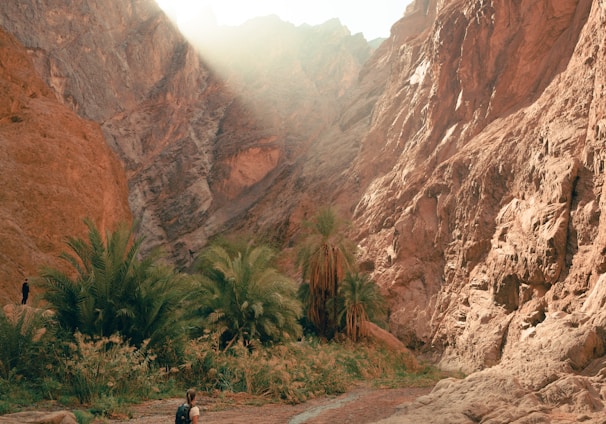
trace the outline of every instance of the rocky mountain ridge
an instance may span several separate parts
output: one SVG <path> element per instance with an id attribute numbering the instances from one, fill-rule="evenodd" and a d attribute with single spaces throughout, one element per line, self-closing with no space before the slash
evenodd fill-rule
<path id="1" fill-rule="evenodd" d="M 181 266 L 188 265 L 190 251 L 196 252 L 214 235 L 242 215 L 261 197 L 277 175 L 287 172 L 305 149 L 311 138 L 332 122 L 338 97 L 350 86 L 371 49 L 363 38 L 351 36 L 345 28 L 332 22 L 315 28 L 303 29 L 269 18 L 219 35 L 231 42 L 219 46 L 230 50 L 232 67 L 246 67 L 248 73 L 239 73 L 240 81 L 217 69 L 217 63 L 201 54 L 183 37 L 154 2 L 149 0 L 130 0 L 125 2 L 80 2 L 77 7 L 69 8 L 58 2 L 7 2 L 0 5 L 0 25 L 16 35 L 30 51 L 39 72 L 63 102 L 83 116 L 100 124 L 110 145 L 124 163 L 129 183 L 129 205 L 140 231 L 146 237 L 144 252 L 160 246 Z M 299 53 L 304 40 L 307 48 L 333 58 L 335 69 L 324 69 L 324 61 L 313 61 L 309 53 Z M 302 38 L 302 31 L 316 38 Z"/>

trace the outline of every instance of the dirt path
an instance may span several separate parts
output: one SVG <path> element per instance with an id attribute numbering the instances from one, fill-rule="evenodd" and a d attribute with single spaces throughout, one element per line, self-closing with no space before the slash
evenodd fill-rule
<path id="1" fill-rule="evenodd" d="M 410 388 L 388 389 L 359 388 L 336 397 L 327 397 L 310 400 L 303 404 L 296 405 L 274 404 L 259 406 L 240 404 L 226 406 L 224 400 L 208 397 L 201 397 L 197 404 L 203 408 L 201 423 L 242 424 L 262 423 L 267 424 L 343 424 L 347 423 L 364 424 L 373 423 L 394 414 L 398 406 L 412 401 L 421 396 L 430 392 L 432 388 Z M 174 422 L 174 415 L 177 407 L 182 400 L 178 398 L 158 401 L 151 401 L 132 408 L 133 418 L 128 420 L 111 420 L 112 424 L 122 423 L 139 424 L 162 424 Z"/>

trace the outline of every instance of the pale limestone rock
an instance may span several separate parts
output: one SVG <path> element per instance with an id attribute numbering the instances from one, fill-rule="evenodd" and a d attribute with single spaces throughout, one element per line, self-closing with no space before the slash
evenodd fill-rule
<path id="1" fill-rule="evenodd" d="M 75 416 L 72 412 L 66 411 L 45 412 L 29 411 L 4 415 L 0 415 L 0 423 L 13 424 L 78 424 Z"/>

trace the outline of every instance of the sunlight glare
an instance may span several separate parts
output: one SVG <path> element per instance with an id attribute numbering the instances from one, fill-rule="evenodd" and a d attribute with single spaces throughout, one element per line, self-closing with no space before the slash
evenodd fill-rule
<path id="1" fill-rule="evenodd" d="M 352 34 L 362 32 L 368 40 L 380 37 L 387 37 L 392 24 L 402 17 L 407 5 L 412 0 L 371 0 L 352 2 L 348 0 L 308 0 L 304 1 L 284 0 L 156 0 L 159 6 L 180 26 L 202 19 L 207 21 L 210 14 L 218 25 L 237 26 L 254 17 L 273 15 L 277 15 L 283 20 L 298 25 L 304 24 L 319 25 L 333 18 L 339 18 L 342 24 L 348 27 Z"/>
<path id="2" fill-rule="evenodd" d="M 208 10 L 210 2 L 195 0 L 155 0 L 158 4 L 166 13 L 170 17 L 176 20 L 177 24 L 179 25 L 187 23 L 197 19 L 203 14 L 205 9 Z"/>

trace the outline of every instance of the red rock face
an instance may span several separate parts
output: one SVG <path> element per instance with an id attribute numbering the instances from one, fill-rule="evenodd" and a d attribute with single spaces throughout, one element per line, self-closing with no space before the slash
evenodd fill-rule
<path id="1" fill-rule="evenodd" d="M 84 1 L 69 9 L 61 2 L 24 1 L 0 3 L 0 24 L 16 35 L 31 51 L 39 72 L 63 102 L 85 117 L 97 121 L 102 127 L 108 143 L 124 163 L 129 183 L 129 205 L 145 239 L 144 251 L 160 246 L 180 266 L 188 265 L 190 251 L 199 251 L 215 233 L 241 225 L 250 208 L 259 203 L 272 202 L 271 186 L 291 174 L 312 141 L 338 116 L 340 100 L 355 82 L 362 63 L 370 55 L 370 48 L 361 36 L 354 37 L 336 21 L 316 28 L 298 28 L 272 18 L 252 22 L 240 30 L 226 30 L 222 36 L 231 41 L 218 46 L 230 54 L 220 60 L 202 50 L 200 55 L 175 28 L 152 0 L 132 0 L 117 2 Z M 246 69 L 246 74 L 234 72 L 233 68 Z"/>
<path id="2" fill-rule="evenodd" d="M 146 236 L 145 251 L 162 245 L 170 257 L 188 257 L 187 250 L 196 246 L 183 238 L 202 227 L 213 198 L 207 179 L 211 172 L 215 135 L 226 105 L 233 99 L 203 64 L 196 52 L 163 14 L 154 1 L 133 0 L 122 2 L 106 2 L 84 1 L 69 7 L 63 2 L 5 2 L 0 5 L 0 23 L 15 35 L 31 51 L 38 73 L 56 93 L 59 99 L 79 114 L 100 124 L 108 144 L 122 160 L 128 179 L 129 204 L 140 232 Z M 206 241 L 203 232 L 199 244 Z"/>
<path id="3" fill-rule="evenodd" d="M 392 298 L 392 325 L 401 338 L 428 343 L 452 353 L 462 369 L 477 369 L 497 364 L 525 323 L 525 316 L 544 317 L 546 309 L 576 309 L 581 294 L 589 291 L 599 276 L 595 260 L 601 255 L 599 198 L 602 176 L 598 161 L 604 146 L 596 147 L 603 92 L 603 72 L 598 64 L 604 41 L 597 32 L 604 10 L 590 2 L 460 2 L 450 2 L 440 9 L 430 31 L 408 39 L 399 49 L 401 67 L 376 107 L 386 111 L 377 117 L 355 165 L 368 184 L 354 215 L 367 261 L 375 260 L 375 275 Z"/>
<path id="4" fill-rule="evenodd" d="M 39 77 L 27 52 L 10 34 L 0 31 L 0 157 L 0 180 L 3 185 L 0 206 L 0 297 L 3 303 L 20 302 L 20 288 L 23 278 L 37 276 L 41 266 L 61 267 L 57 256 L 66 249 L 65 241 L 68 236 L 86 236 L 85 218 L 90 218 L 101 228 L 112 228 L 120 222 L 129 223 L 132 217 L 128 208 L 126 178 L 121 164 L 108 147 L 98 124 L 80 118 L 70 109 L 58 102 L 54 94 Z M 34 290 L 31 297 L 33 302 L 36 294 Z"/>
<path id="5" fill-rule="evenodd" d="M 403 337 L 417 338 L 447 351 L 442 364 L 469 370 L 492 366 L 522 349 L 524 335 L 546 319 L 551 311 L 575 312 L 596 286 L 604 260 L 600 202 L 603 173 L 599 166 L 604 147 L 598 124 L 604 113 L 604 36 L 599 29 L 604 23 L 604 5 L 582 2 L 492 2 L 492 8 L 475 3 L 453 2 L 439 12 L 431 37 L 420 43 L 419 52 L 394 89 L 428 100 L 422 107 L 415 103 L 399 112 L 403 118 L 389 127 L 380 121 L 374 126 L 399 159 L 385 174 L 373 180 L 356 212 L 358 227 L 374 229 L 362 243 L 369 259 L 379 251 L 375 274 L 393 298 L 393 328 Z M 363 153 L 376 161 L 372 148 Z M 382 101 L 397 108 L 386 95 Z M 369 161 L 362 156 L 358 167 Z M 597 357 L 602 350 L 594 344 Z"/>
<path id="6" fill-rule="evenodd" d="M 375 119 L 353 168 L 366 188 L 353 216 L 366 263 L 374 261 L 374 275 L 391 299 L 392 330 L 409 343 L 430 346 L 444 368 L 474 372 L 467 380 L 441 382 L 431 395 L 384 423 L 459 422 L 465 417 L 478 422 L 601 421 L 606 383 L 600 371 L 606 347 L 602 335 L 606 321 L 604 281 L 603 162 L 606 136 L 603 130 L 606 104 L 606 3 L 598 1 L 494 1 L 490 2 L 452 1 L 438 3 L 417 1 L 413 7 L 436 12 L 433 23 L 396 46 L 379 50 L 394 69 L 384 95 L 375 106 Z M 419 19 L 411 14 L 394 27 L 391 43 L 408 19 Z"/>

